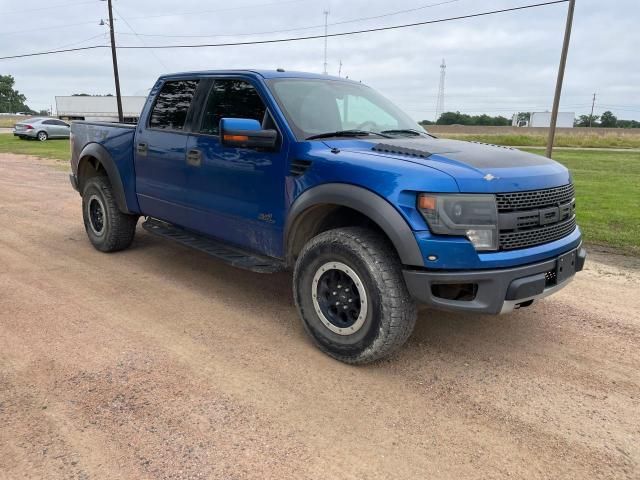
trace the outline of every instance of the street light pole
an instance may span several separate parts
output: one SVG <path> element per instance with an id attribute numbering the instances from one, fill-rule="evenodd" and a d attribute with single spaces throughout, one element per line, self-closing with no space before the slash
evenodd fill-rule
<path id="1" fill-rule="evenodd" d="M 575 0 L 569 0 L 568 10 L 562 51 L 555 92 L 548 138 L 546 150 L 546 156 L 551 158 L 552 154 L 556 128 L 560 99 L 562 88 L 571 33 L 575 4 Z"/>
<path id="2" fill-rule="evenodd" d="M 114 74 L 116 94 L 118 113 L 119 122 L 124 123 L 120 86 L 118 67 L 116 50 L 114 29 L 114 25 L 112 7 L 112 0 L 107 0 L 108 5 L 109 23 L 112 57 Z"/>

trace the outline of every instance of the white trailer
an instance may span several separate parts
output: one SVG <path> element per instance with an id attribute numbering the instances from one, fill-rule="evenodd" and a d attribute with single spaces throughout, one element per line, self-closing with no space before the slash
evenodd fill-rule
<path id="1" fill-rule="evenodd" d="M 531 127 L 550 127 L 551 121 L 551 112 L 532 112 L 529 125 Z M 558 112 L 557 125 L 558 128 L 573 128 L 574 126 L 575 112 Z"/>

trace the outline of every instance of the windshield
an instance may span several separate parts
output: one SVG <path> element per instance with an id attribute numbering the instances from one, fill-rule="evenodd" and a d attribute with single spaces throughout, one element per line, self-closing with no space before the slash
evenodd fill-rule
<path id="1" fill-rule="evenodd" d="M 327 136 L 333 132 L 347 132 L 381 134 L 386 137 L 400 135 L 407 136 L 424 135 L 425 131 L 406 114 L 388 100 L 371 88 L 361 84 L 336 80 L 312 79 L 272 79 L 268 83 L 295 134 L 298 139 L 305 139 L 316 136 Z"/>

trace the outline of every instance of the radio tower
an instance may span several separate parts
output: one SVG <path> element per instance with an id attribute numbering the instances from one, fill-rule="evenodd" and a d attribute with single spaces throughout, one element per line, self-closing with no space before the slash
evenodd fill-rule
<path id="1" fill-rule="evenodd" d="M 439 83 L 439 87 L 437 100 L 435 121 L 437 121 L 444 112 L 444 89 L 445 83 L 446 65 L 445 60 L 443 57 L 441 67 L 440 65 L 441 70 Z"/>

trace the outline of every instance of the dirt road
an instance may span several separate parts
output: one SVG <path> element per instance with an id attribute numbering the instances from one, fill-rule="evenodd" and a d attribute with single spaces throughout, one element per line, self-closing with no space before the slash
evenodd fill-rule
<path id="1" fill-rule="evenodd" d="M 640 261 L 625 257 L 592 254 L 586 271 L 559 295 L 506 317 L 479 317 L 422 311 L 415 332 L 404 350 L 388 361 L 364 367 L 349 367 L 324 356 L 307 341 L 292 304 L 289 275 L 263 276 L 236 270 L 207 257 L 139 231 L 132 249 L 118 254 L 100 254 L 89 245 L 82 226 L 79 196 L 71 190 L 64 168 L 26 157 L 2 155 L 0 159 L 0 478 L 144 479 L 148 478 L 297 479 L 640 478 Z"/>

